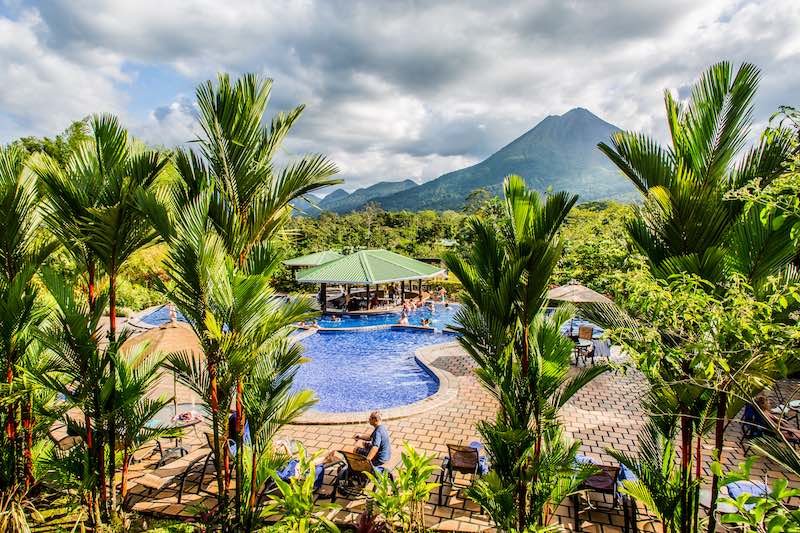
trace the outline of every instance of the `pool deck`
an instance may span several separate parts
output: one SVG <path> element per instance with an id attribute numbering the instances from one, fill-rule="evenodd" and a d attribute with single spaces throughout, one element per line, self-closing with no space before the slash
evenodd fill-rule
<path id="1" fill-rule="evenodd" d="M 446 374 L 453 380 L 451 397 L 431 408 L 398 416 L 385 422 L 393 439 L 393 461 L 398 461 L 403 442 L 407 442 L 419 450 L 434 454 L 438 461 L 445 456 L 447 443 L 467 443 L 478 438 L 475 426 L 477 421 L 493 418 L 497 406 L 473 375 L 474 363 L 456 343 L 429 346 L 419 350 L 431 368 Z M 604 450 L 610 446 L 629 453 L 637 450 L 636 436 L 645 419 L 639 401 L 646 389 L 644 377 L 636 371 L 603 374 L 574 396 L 562 410 L 562 418 L 569 436 L 582 441 L 581 452 L 603 463 L 617 464 Z M 156 471 L 154 458 L 132 466 L 129 502 L 135 510 L 145 513 L 196 519 L 202 510 L 214 507 L 216 500 L 212 493 L 198 492 L 197 477 L 189 477 L 182 503 L 177 502 L 178 487 L 173 483 L 151 493 L 135 479 L 146 473 L 164 477 L 180 472 L 186 465 L 179 459 Z M 437 494 L 432 495 L 425 509 L 428 526 L 437 531 L 492 531 L 486 516 L 482 515 L 477 505 L 464 499 L 459 493 L 449 494 L 445 491 L 445 501 L 440 503 Z M 353 446 L 352 434 L 368 430 L 364 421 L 359 423 L 297 424 L 284 427 L 279 437 L 301 440 L 310 450 L 349 449 Z M 606 496 L 591 494 L 591 509 L 584 502 L 579 520 L 583 531 L 618 533 L 622 531 L 623 517 L 619 509 L 612 509 Z M 729 470 L 745 459 L 737 443 L 741 433 L 740 424 L 733 422 L 726 433 L 727 452 L 723 462 Z M 364 507 L 364 500 L 351 501 L 339 498 L 341 509 L 328 514 L 339 524 L 352 524 Z M 761 459 L 755 466 L 751 474 L 771 480 L 788 477 L 778 467 Z M 557 509 L 556 517 L 569 531 L 574 529 L 574 508 L 568 501 Z M 193 452 L 204 447 L 202 427 L 184 437 L 183 444 Z M 173 341 L 176 346 L 187 347 L 186 327 L 167 327 L 163 333 L 178 333 L 184 336 Z M 639 531 L 661 531 L 641 509 Z M 333 476 L 326 472 L 326 482 L 318 497 L 322 503 L 328 501 Z M 179 384 L 177 394 L 179 403 L 192 403 L 192 394 Z M 708 475 L 712 444 L 708 441 L 703 445 L 704 469 Z M 172 394 L 172 377 L 165 376 L 156 391 Z M 783 380 L 779 386 L 788 394 L 799 386 L 797 380 Z M 203 489 L 214 489 L 212 479 L 207 474 Z M 800 486 L 800 480 L 790 477 L 792 486 Z M 623 357 L 614 351 L 617 361 Z"/>

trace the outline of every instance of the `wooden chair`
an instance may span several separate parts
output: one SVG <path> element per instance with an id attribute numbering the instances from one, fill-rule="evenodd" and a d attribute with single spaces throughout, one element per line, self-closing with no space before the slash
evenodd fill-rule
<path id="1" fill-rule="evenodd" d="M 580 490 L 587 492 L 592 492 L 612 495 L 612 509 L 616 509 L 618 502 L 618 478 L 620 471 L 620 466 L 606 465 L 591 463 L 595 467 L 600 470 L 597 474 L 592 475 L 581 484 Z M 574 531 L 581 531 L 579 514 L 580 512 L 580 492 L 572 496 L 575 512 L 575 522 Z"/>
<path id="2" fill-rule="evenodd" d="M 342 494 L 351 499 L 356 498 L 362 495 L 369 480 L 366 474 L 369 473 L 373 474 L 377 471 L 384 471 L 383 467 L 375 467 L 366 456 L 357 453 L 341 450 L 336 451 L 343 457 L 343 462 L 339 467 L 335 475 L 331 497 L 331 502 L 335 502 L 338 493 Z"/>
<path id="3" fill-rule="evenodd" d="M 480 463 L 479 448 L 472 446 L 467 446 L 456 444 L 447 444 L 448 451 L 448 455 L 442 463 L 441 470 L 439 477 L 439 505 L 443 505 L 443 488 L 446 483 L 451 489 L 456 486 L 455 479 L 456 472 L 468 476 L 472 476 L 471 482 L 480 477 Z"/>
<path id="4" fill-rule="evenodd" d="M 576 345 L 576 365 L 578 365 L 580 357 L 584 358 L 584 365 L 590 358 L 593 366 L 594 364 L 594 350 L 593 346 L 589 346 L 585 347 Z M 588 325 L 580 325 L 578 331 L 578 341 L 592 341 L 594 331 L 592 326 Z"/>

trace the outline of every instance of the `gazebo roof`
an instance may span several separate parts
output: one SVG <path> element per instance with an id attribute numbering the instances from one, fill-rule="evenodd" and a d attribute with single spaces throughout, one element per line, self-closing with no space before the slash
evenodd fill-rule
<path id="1" fill-rule="evenodd" d="M 410 280 L 416 280 L 433 278 L 444 273 L 444 269 L 418 261 L 390 251 L 381 249 L 360 251 L 323 265 L 298 272 L 296 279 L 300 283 L 362 284 L 379 284 Z"/>
<path id="2" fill-rule="evenodd" d="M 315 267 L 344 257 L 339 253 L 332 250 L 327 250 L 289 259 L 283 262 L 284 265 L 292 267 Z"/>

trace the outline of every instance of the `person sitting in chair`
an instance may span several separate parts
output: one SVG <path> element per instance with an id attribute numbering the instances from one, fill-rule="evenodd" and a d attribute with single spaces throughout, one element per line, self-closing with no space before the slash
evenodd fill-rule
<path id="1" fill-rule="evenodd" d="M 372 432 L 367 435 L 357 434 L 353 437 L 357 441 L 356 452 L 367 457 L 374 466 L 382 466 L 386 464 L 391 457 L 391 444 L 389 434 L 387 429 L 381 422 L 381 415 L 379 411 L 374 411 L 370 414 L 369 423 L 373 428 Z M 358 441 L 363 441 L 363 446 L 358 446 Z"/>

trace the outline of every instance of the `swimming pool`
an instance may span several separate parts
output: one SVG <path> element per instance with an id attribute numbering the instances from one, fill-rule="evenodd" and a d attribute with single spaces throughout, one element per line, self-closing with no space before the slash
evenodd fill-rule
<path id="1" fill-rule="evenodd" d="M 310 389 L 315 391 L 320 401 L 313 407 L 318 411 L 332 413 L 367 411 L 410 404 L 428 397 L 436 392 L 439 385 L 437 378 L 417 361 L 414 354 L 417 349 L 424 346 L 453 341 L 456 337 L 452 334 L 412 329 L 388 328 L 368 331 L 320 331 L 300 340 L 305 349 L 304 355 L 311 360 L 300 367 L 294 385 L 295 390 Z"/>
<path id="2" fill-rule="evenodd" d="M 150 325 L 158 326 L 170 322 L 168 305 L 162 305 L 139 319 L 140 321 Z M 186 319 L 180 312 L 176 310 L 177 320 L 182 322 L 187 323 Z"/>
<path id="3" fill-rule="evenodd" d="M 347 328 L 371 326 L 398 324 L 401 315 L 399 311 L 382 313 L 364 314 L 330 313 L 324 315 L 316 321 L 319 326 L 325 328 Z M 437 330 L 443 329 L 453 324 L 455 315 L 459 308 L 459 304 L 452 304 L 446 307 L 442 304 L 436 304 L 433 313 L 428 306 L 411 312 L 408 317 L 410 325 L 421 326 L 424 319 L 430 320 L 430 326 Z M 333 320 L 336 316 L 340 320 Z"/>

